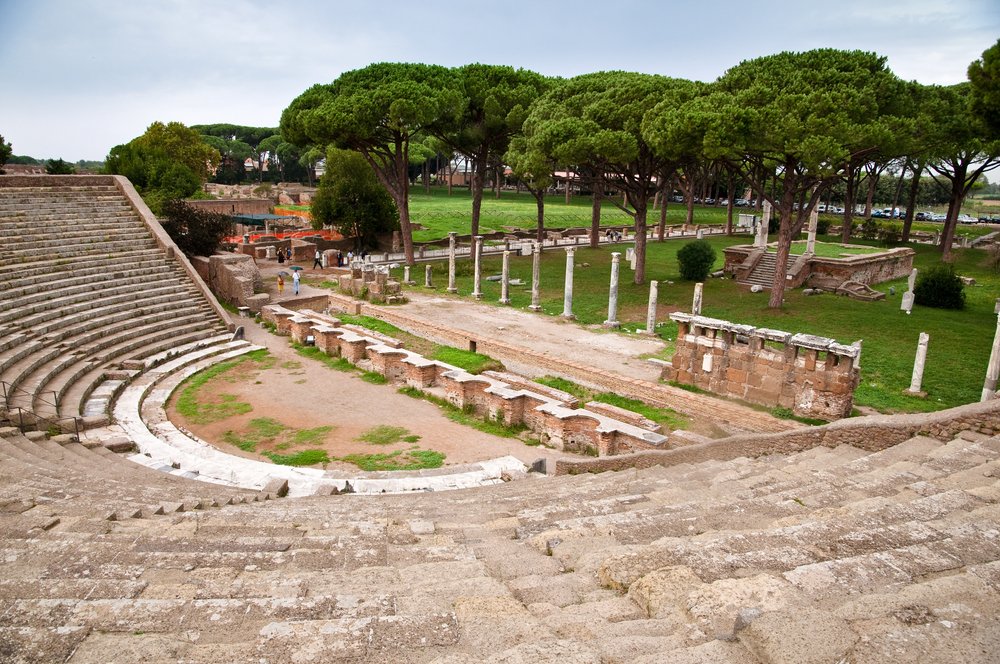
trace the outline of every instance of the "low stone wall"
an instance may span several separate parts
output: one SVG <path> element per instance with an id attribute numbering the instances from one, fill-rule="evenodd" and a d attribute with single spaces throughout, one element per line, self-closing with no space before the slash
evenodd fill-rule
<path id="1" fill-rule="evenodd" d="M 756 457 L 772 454 L 790 454 L 821 446 L 833 448 L 843 444 L 872 452 L 883 450 L 920 434 L 945 442 L 951 440 L 965 430 L 991 436 L 1000 434 L 1000 398 L 927 414 L 881 415 L 845 419 L 827 425 L 774 434 L 748 434 L 662 451 L 646 452 L 592 460 L 557 460 L 553 473 L 559 475 L 615 471 L 659 465 L 666 466 L 709 461 L 725 461 L 741 457 Z"/>
<path id="2" fill-rule="evenodd" d="M 509 426 L 523 425 L 538 435 L 541 441 L 558 449 L 597 456 L 613 455 L 651 449 L 664 449 L 668 444 L 668 437 L 596 412 L 570 407 L 546 394 L 509 383 L 490 376 L 473 374 L 439 361 L 433 361 L 413 352 L 344 326 L 336 319 L 309 311 L 293 311 L 277 305 L 267 305 L 262 312 L 262 317 L 275 325 L 277 334 L 287 335 L 299 343 L 306 343 L 310 338 L 317 348 L 332 356 L 338 356 L 385 376 L 388 381 L 443 395 L 446 400 L 458 408 L 472 411 L 483 418 L 500 421 Z"/>
<path id="3" fill-rule="evenodd" d="M 210 200 L 198 199 L 185 200 L 184 203 L 190 207 L 209 212 L 231 215 L 240 214 L 267 214 L 271 212 L 274 204 L 270 199 L 252 198 L 241 199 L 228 198 L 224 199 L 214 199 Z"/>
<path id="4" fill-rule="evenodd" d="M 905 277 L 909 274 L 913 266 L 914 250 L 907 248 L 892 248 L 878 254 L 857 255 L 840 258 L 810 257 L 794 274 L 790 271 L 789 287 L 797 287 L 807 284 L 813 287 L 833 290 L 846 281 L 855 281 L 863 284 L 870 285 Z M 750 271 L 743 265 L 756 249 L 751 245 L 738 245 L 724 248 L 724 273 L 739 279 L 745 279 Z M 799 259 L 792 255 L 789 259 L 789 268 Z"/>
<path id="5" fill-rule="evenodd" d="M 765 406 L 778 406 L 791 409 L 796 415 L 829 420 L 849 416 L 853 405 L 853 394 L 859 380 L 858 362 L 861 346 L 847 346 L 827 338 L 755 327 L 683 313 L 672 313 L 669 317 L 679 324 L 675 352 L 670 364 L 664 367 L 663 378 Z"/>

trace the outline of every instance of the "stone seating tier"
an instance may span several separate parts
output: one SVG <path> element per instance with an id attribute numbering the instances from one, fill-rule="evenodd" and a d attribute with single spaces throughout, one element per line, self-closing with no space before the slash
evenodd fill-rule
<path id="1" fill-rule="evenodd" d="M 1000 580 L 1000 539 L 996 534 L 1000 440 L 968 433 L 946 443 L 920 437 L 871 455 L 850 447 L 812 449 L 798 454 L 649 468 L 633 472 L 547 478 L 443 494 L 311 497 L 193 510 L 195 499 L 217 489 L 164 474 L 175 486 L 102 478 L 100 465 L 84 465 L 83 450 L 62 450 L 63 464 L 27 473 L 27 463 L 12 471 L 0 445 L 4 539 L 0 543 L 6 573 L 0 582 L 0 604 L 6 615 L 0 638 L 19 659 L 80 662 L 142 659 L 309 661 L 313 654 L 357 661 L 461 662 L 560 661 L 743 663 L 853 661 L 990 662 L 1000 646 L 995 600 Z M 185 511 L 139 519 L 124 518 L 129 509 L 184 507 Z"/>
<path id="2" fill-rule="evenodd" d="M 228 327 L 182 266 L 159 245 L 137 208 L 109 177 L 106 185 L 66 186 L 70 182 L 96 181 L 100 178 L 39 178 L 39 186 L 10 186 L 21 179 L 0 180 L 0 230 L 9 241 L 4 243 L 0 272 L 0 379 L 13 388 L 2 406 L 32 410 L 46 417 L 78 416 L 85 410 L 87 398 L 120 363 L 139 362 L 174 346 L 217 336 Z"/>

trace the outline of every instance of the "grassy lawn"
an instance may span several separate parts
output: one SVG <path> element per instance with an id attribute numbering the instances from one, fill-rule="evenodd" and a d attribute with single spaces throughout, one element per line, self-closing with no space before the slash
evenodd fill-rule
<path id="1" fill-rule="evenodd" d="M 431 188 L 430 193 L 425 193 L 423 188 L 415 187 L 411 190 L 411 220 L 422 227 L 413 232 L 414 242 L 426 242 L 445 238 L 450 230 L 468 234 L 471 221 L 471 198 L 468 189 L 455 188 L 449 197 L 446 188 Z M 504 191 L 498 200 L 491 191 L 484 194 L 480 222 L 480 232 L 502 231 L 508 228 L 535 229 L 537 221 L 536 203 L 530 194 Z M 545 197 L 545 228 L 590 227 L 592 202 L 590 196 L 573 196 L 567 206 L 563 194 Z M 724 224 L 726 220 L 726 207 L 695 206 L 695 224 Z M 602 225 L 632 225 L 632 219 L 607 199 L 602 204 Z M 668 225 L 684 223 L 686 213 L 683 204 L 669 203 L 667 218 Z M 648 220 L 649 225 L 655 225 L 659 219 L 659 211 L 650 210 Z"/>
<path id="2" fill-rule="evenodd" d="M 987 267 L 985 251 L 957 249 L 954 253 L 957 273 L 976 278 L 978 285 L 966 288 L 967 304 L 965 311 L 948 311 L 916 306 L 909 317 L 899 310 L 905 278 L 875 286 L 884 293 L 894 286 L 896 293 L 879 302 L 862 302 L 829 294 L 807 297 L 800 290 L 788 291 L 784 308 L 778 312 L 767 308 L 768 293 L 751 294 L 728 279 L 711 279 L 705 284 L 703 315 L 749 324 L 831 337 L 844 344 L 863 339 L 862 382 L 856 393 L 856 404 L 888 412 L 932 411 L 978 400 L 996 324 L 994 301 L 1000 291 L 1000 276 Z M 573 311 L 580 323 L 597 326 L 606 319 L 611 251 L 625 252 L 626 244 L 594 250 L 578 247 L 575 260 Z M 676 325 L 665 318 L 670 311 L 690 311 L 694 283 L 680 281 L 675 252 L 683 245 L 678 241 L 648 244 L 647 279 L 659 280 L 658 334 L 669 343 L 676 335 Z M 633 285 L 629 266 L 623 260 L 617 313 L 625 334 L 644 327 L 649 285 Z M 544 314 L 559 315 L 562 311 L 565 253 L 562 249 L 543 252 L 541 264 L 541 303 Z M 931 336 L 923 387 L 928 394 L 926 399 L 901 394 L 909 385 L 918 335 L 922 330 Z M 522 279 L 524 286 L 511 286 L 511 305 L 524 310 L 530 302 L 531 257 L 511 257 L 511 279 Z M 472 290 L 472 271 L 470 261 L 459 261 L 456 274 L 459 296 L 468 297 Z M 914 244 L 916 268 L 924 270 L 939 260 L 935 247 Z M 724 246 L 746 242 L 746 237 L 714 237 L 707 239 L 717 251 L 716 269 L 722 269 Z M 436 293 L 445 295 L 447 262 L 434 263 Z M 496 303 L 500 294 L 500 284 L 483 280 L 484 303 Z M 501 258 L 488 257 L 483 260 L 483 275 L 500 274 Z M 826 238 L 839 248 L 833 236 Z"/>

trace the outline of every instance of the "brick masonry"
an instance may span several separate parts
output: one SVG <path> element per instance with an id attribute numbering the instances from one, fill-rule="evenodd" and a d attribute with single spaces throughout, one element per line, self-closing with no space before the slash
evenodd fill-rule
<path id="1" fill-rule="evenodd" d="M 663 372 L 663 378 L 765 406 L 787 408 L 799 416 L 831 420 L 849 416 L 853 405 L 853 393 L 859 382 L 858 359 L 861 347 L 843 345 L 826 338 L 754 327 L 683 313 L 672 313 L 670 318 L 679 324 L 675 354 Z"/>

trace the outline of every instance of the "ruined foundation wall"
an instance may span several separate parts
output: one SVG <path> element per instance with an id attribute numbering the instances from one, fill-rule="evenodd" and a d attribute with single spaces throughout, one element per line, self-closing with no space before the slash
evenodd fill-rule
<path id="1" fill-rule="evenodd" d="M 788 408 L 798 416 L 831 420 L 849 416 L 853 405 L 853 394 L 859 380 L 858 359 L 861 347 L 843 345 L 826 338 L 754 327 L 683 313 L 675 313 L 670 316 L 679 326 L 675 353 L 670 364 L 665 367 L 662 378 L 765 406 Z"/>

